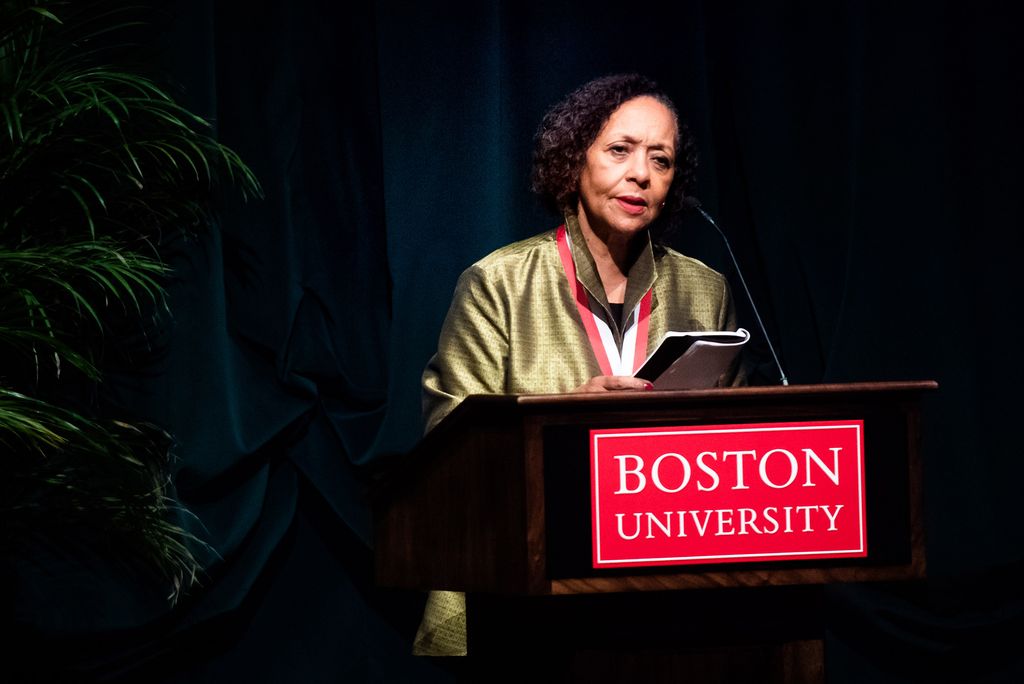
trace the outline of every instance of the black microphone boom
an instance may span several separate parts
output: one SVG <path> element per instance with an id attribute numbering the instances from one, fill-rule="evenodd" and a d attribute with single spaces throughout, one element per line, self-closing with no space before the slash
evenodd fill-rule
<path id="1" fill-rule="evenodd" d="M 785 386 L 790 385 L 779 360 L 752 296 L 730 244 L 725 234 L 710 215 L 703 209 L 699 200 L 692 196 L 688 196 L 683 199 L 684 205 L 695 210 L 717 231 L 725 245 L 741 284 L 751 305 L 760 329 L 766 341 L 780 375 L 780 383 Z"/>

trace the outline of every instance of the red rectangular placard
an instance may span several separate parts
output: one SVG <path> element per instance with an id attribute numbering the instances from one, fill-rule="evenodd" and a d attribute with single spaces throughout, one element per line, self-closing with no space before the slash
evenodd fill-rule
<path id="1" fill-rule="evenodd" d="M 827 421 L 591 430 L 591 480 L 593 563 L 594 568 L 803 560 L 867 556 L 864 486 L 863 420 Z"/>

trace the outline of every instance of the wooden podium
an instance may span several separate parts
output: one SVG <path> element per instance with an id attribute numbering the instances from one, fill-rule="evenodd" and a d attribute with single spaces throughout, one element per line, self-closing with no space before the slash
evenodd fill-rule
<path id="1" fill-rule="evenodd" d="M 470 396 L 413 450 L 402 472 L 383 487 L 375 502 L 377 582 L 385 587 L 466 591 L 469 656 L 490 655 L 507 662 L 502 672 L 537 677 L 535 655 L 557 658 L 560 679 L 598 681 L 760 681 L 823 681 L 823 585 L 827 583 L 917 579 L 926 576 L 921 500 L 920 397 L 938 384 L 924 381 L 577 395 Z M 866 558 L 639 568 L 593 569 L 590 544 L 589 435 L 590 429 L 806 421 L 863 420 L 868 553 Z"/>

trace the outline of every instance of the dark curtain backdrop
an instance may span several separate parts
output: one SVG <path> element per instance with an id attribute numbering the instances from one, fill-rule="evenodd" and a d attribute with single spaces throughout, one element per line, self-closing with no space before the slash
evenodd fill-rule
<path id="1" fill-rule="evenodd" d="M 573 2 L 340 4 L 307 0 L 247 5 L 178 0 L 154 14 L 153 65 L 258 173 L 267 199 L 223 208 L 218 231 L 181 249 L 166 352 L 146 374 L 114 378 L 110 402 L 166 426 L 177 436 L 177 493 L 196 517 L 181 519 L 212 547 L 203 583 L 175 609 L 131 569 L 55 554 L 19 565 L 13 611 L 25 645 L 58 653 L 39 669 L 107 681 L 432 681 L 445 674 L 405 656 L 423 599 L 373 588 L 367 489 L 377 473 L 398 467 L 419 434 L 419 373 L 432 351 L 456 278 L 467 265 L 501 245 L 555 226 L 527 189 L 533 132 L 544 111 L 572 88 L 597 75 L 632 69 L 654 77 L 673 95 L 700 143 L 700 197 L 728 231 L 793 383 L 936 378 L 942 389 L 926 403 L 925 434 L 929 582 L 913 585 L 853 585 L 830 588 L 827 650 L 830 681 L 1019 681 L 1024 669 L 1015 636 L 1024 629 L 1024 536 L 1017 518 L 1024 463 L 1016 434 L 1022 373 L 1017 357 L 1019 231 L 1024 223 L 1022 44 L 1010 3 L 679 2 L 656 5 Z M 732 275 L 716 237 L 691 221 L 673 238 L 675 246 Z M 753 327 L 748 306 L 740 301 L 742 325 Z"/>

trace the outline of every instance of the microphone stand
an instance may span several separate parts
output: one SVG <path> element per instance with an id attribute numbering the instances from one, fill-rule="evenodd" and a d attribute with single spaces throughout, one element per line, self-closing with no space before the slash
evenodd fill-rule
<path id="1" fill-rule="evenodd" d="M 780 375 L 779 381 L 781 385 L 788 387 L 789 383 L 755 303 L 727 237 L 709 213 L 704 210 L 699 200 L 688 195 L 683 201 L 684 205 L 695 210 L 717 231 L 725 245 L 747 298 L 751 305 L 759 327 L 766 341 Z"/>

